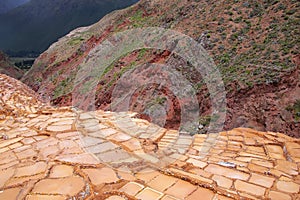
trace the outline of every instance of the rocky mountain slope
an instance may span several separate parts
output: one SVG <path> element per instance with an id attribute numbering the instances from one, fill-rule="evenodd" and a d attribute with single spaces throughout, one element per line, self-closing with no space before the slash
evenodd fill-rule
<path id="1" fill-rule="evenodd" d="M 173 200 L 196 200 L 200 197 L 209 200 L 257 199 L 288 200 L 299 200 L 300 184 L 300 140 L 276 132 L 261 132 L 245 128 L 239 128 L 229 131 L 211 134 L 199 134 L 192 136 L 188 134 L 182 134 L 175 130 L 166 129 L 134 117 L 135 113 L 127 112 L 117 113 L 100 111 L 87 112 L 69 107 L 52 107 L 40 101 L 39 96 L 22 83 L 0 73 L 0 199 L 8 199 L 12 200 L 23 199 L 83 199 L 116 200 Z"/>
<path id="2" fill-rule="evenodd" d="M 138 1 L 136 0 L 32 0 L 27 3 L 1 15 L 0 16 L 0 39 L 1 37 L 0 49 L 6 52 L 11 56 L 24 57 L 30 54 L 39 54 L 45 50 L 60 37 L 66 34 L 70 31 L 80 26 L 85 26 L 96 22 L 106 14 L 114 10 L 126 7 Z"/>
<path id="3" fill-rule="evenodd" d="M 24 72 L 20 69 L 15 66 L 14 65 L 9 59 L 9 57 L 7 55 L 0 51 L 0 73 L 6 74 L 17 79 L 21 79 L 24 74 Z"/>
<path id="4" fill-rule="evenodd" d="M 51 99 L 54 104 L 61 105 L 72 105 L 72 99 L 73 85 L 79 70 L 87 66 L 97 66 L 99 61 L 97 52 L 101 50 L 101 44 L 116 33 L 136 28 L 157 27 L 174 30 L 191 37 L 202 45 L 207 51 L 217 66 L 225 86 L 227 107 L 225 129 L 229 130 L 235 127 L 250 127 L 260 130 L 279 131 L 291 136 L 299 137 L 300 130 L 299 117 L 300 92 L 299 87 L 299 66 L 300 62 L 299 41 L 299 9 L 300 5 L 298 1 L 274 0 L 275 1 L 253 0 L 247 2 L 228 0 L 216 1 L 194 0 L 164 0 L 143 0 L 130 8 L 109 14 L 97 23 L 91 26 L 75 30 L 55 43 L 36 60 L 32 69 L 26 74 L 23 81 L 35 90 L 43 94 L 45 99 Z M 218 113 L 213 113 L 207 86 L 203 78 L 191 64 L 176 54 L 165 49 L 141 48 L 124 54 L 103 70 L 96 90 L 95 107 L 101 109 L 112 109 L 111 104 L 114 92 L 125 76 L 126 72 L 132 73 L 136 66 L 145 63 L 152 63 L 170 65 L 188 81 L 196 91 L 196 97 L 199 103 L 199 121 L 201 132 L 207 132 L 209 122 L 219 118 Z M 132 96 L 128 109 L 140 113 L 140 117 L 155 121 L 150 108 L 154 105 L 165 111 L 165 127 L 179 128 L 181 108 L 175 94 L 167 87 L 163 87 L 159 84 L 151 84 L 136 90 Z M 84 92 L 89 92 L 89 83 L 86 79 Z M 137 82 L 144 79 L 140 76 Z M 157 74 L 160 70 L 152 72 Z"/>

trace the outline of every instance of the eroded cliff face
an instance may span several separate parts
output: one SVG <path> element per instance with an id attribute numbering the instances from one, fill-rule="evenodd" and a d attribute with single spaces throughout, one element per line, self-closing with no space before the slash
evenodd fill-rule
<path id="1" fill-rule="evenodd" d="M 257 85 L 250 89 L 246 89 L 236 90 L 235 92 L 228 95 L 228 103 L 229 107 L 228 111 L 232 112 L 228 117 L 228 129 L 241 126 L 252 127 L 262 131 L 271 130 L 281 131 L 293 137 L 299 137 L 300 128 L 299 121 L 299 99 L 300 95 L 299 70 L 296 70 L 289 73 L 287 73 L 281 76 L 279 83 L 268 85 L 260 84 L 262 85 Z M 240 87 L 236 83 L 232 88 Z"/>
<path id="2" fill-rule="evenodd" d="M 297 22 L 299 14 L 299 3 L 292 1 L 277 1 L 271 2 L 255 1 L 251 2 L 203 1 L 164 1 L 144 0 L 127 9 L 111 13 L 94 25 L 75 30 L 55 43 L 37 59 L 33 67 L 22 80 L 35 90 L 43 94 L 45 99 L 50 100 L 57 105 L 72 105 L 72 95 L 74 83 L 80 69 L 84 68 L 87 64 L 92 65 L 90 60 L 95 60 L 94 66 L 98 65 L 96 49 L 116 33 L 137 28 L 156 27 L 171 29 L 190 36 L 202 45 L 213 59 L 217 66 L 225 85 L 227 106 L 225 129 L 230 129 L 241 126 L 255 128 L 259 130 L 279 131 L 292 136 L 299 137 L 300 128 L 299 121 L 299 59 L 300 61 L 298 34 L 300 28 Z M 132 51 L 120 57 L 107 67 L 99 78 L 96 90 L 95 104 L 96 108 L 110 110 L 114 92 L 116 88 L 126 73 L 131 73 L 135 67 L 144 63 L 171 65 L 176 73 L 181 73 L 195 90 L 199 105 L 199 124 L 201 128 L 200 132 L 206 132 L 209 122 L 219 117 L 212 112 L 210 94 L 201 74 L 191 64 L 173 52 L 162 49 L 132 49 Z M 133 93 L 128 109 L 139 113 L 140 117 L 157 122 L 149 109 L 155 104 L 165 112 L 163 121 L 166 128 L 179 128 L 181 120 L 181 111 L 180 101 L 169 88 L 158 84 L 149 84 L 140 88 Z"/>
<path id="3" fill-rule="evenodd" d="M 41 101 L 39 95 L 34 92 L 21 82 L 0 73 L 0 199 L 93 199 L 110 200 L 161 199 L 198 200 L 200 196 L 210 200 L 215 199 L 225 200 L 238 199 L 286 199 L 295 200 L 299 198 L 300 184 L 299 180 L 300 162 L 300 140 L 275 132 L 262 132 L 247 128 L 240 128 L 213 134 L 198 134 L 193 136 L 174 130 L 164 128 L 135 117 L 137 113 L 123 112 L 118 113 L 100 110 L 87 112 L 71 107 L 52 107 Z"/>

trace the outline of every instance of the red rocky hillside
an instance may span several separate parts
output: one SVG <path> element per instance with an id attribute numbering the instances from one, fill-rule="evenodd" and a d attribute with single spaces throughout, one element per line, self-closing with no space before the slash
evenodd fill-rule
<path id="1" fill-rule="evenodd" d="M 32 68 L 23 78 L 23 82 L 42 94 L 44 99 L 51 100 L 54 105 L 71 105 L 74 81 L 78 71 L 88 63 L 92 66 L 97 66 L 97 52 L 101 43 L 116 33 L 136 28 L 157 27 L 174 30 L 189 36 L 202 45 L 216 64 L 225 86 L 227 107 L 225 124 L 224 128 L 228 130 L 237 127 L 248 127 L 263 131 L 279 131 L 291 136 L 300 137 L 300 111 L 299 66 L 300 62 L 299 41 L 299 29 L 300 5 L 298 1 L 278 0 L 257 0 L 251 1 L 215 0 L 211 1 L 199 0 L 141 0 L 140 2 L 126 9 L 111 13 L 95 24 L 88 27 L 76 29 L 55 43 L 36 60 Z M 207 86 L 201 76 L 190 63 L 174 53 L 163 49 L 137 49 L 125 54 L 120 57 L 108 66 L 99 78 L 96 90 L 95 108 L 110 110 L 113 94 L 118 83 L 129 70 L 134 70 L 135 66 L 145 63 L 153 63 L 173 66 L 176 72 L 181 74 L 192 86 L 196 92 L 196 97 L 199 103 L 199 133 L 205 133 L 208 129 L 209 122 L 219 118 L 218 113 L 213 113 Z M 138 89 L 132 95 L 128 109 L 140 113 L 140 117 L 156 122 L 150 108 L 154 105 L 165 111 L 165 127 L 179 128 L 181 120 L 181 109 L 179 100 L 169 88 L 154 83 Z M 88 87 L 82 92 L 90 92 Z"/>

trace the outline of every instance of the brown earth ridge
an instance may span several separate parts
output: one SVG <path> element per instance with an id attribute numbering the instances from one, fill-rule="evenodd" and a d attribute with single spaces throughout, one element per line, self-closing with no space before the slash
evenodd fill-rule
<path id="1" fill-rule="evenodd" d="M 56 105 L 65 106 L 72 105 L 72 94 L 75 77 L 80 68 L 85 65 L 86 61 L 93 57 L 93 51 L 100 44 L 115 33 L 135 28 L 158 27 L 175 30 L 192 37 L 202 45 L 213 59 L 222 75 L 226 90 L 227 106 L 225 130 L 229 130 L 236 127 L 248 127 L 263 131 L 270 131 L 281 132 L 294 137 L 300 137 L 300 87 L 299 69 L 300 63 L 299 40 L 299 31 L 300 3 L 296 1 L 275 0 L 266 1 L 260 0 L 247 2 L 228 0 L 215 1 L 195 0 L 141 0 L 140 2 L 126 9 L 111 13 L 95 24 L 88 27 L 80 28 L 75 30 L 55 43 L 37 59 L 32 68 L 22 79 L 29 86 L 43 95 L 45 99 L 50 100 Z M 173 53 L 164 50 L 150 49 L 139 49 L 124 55 L 105 69 L 105 73 L 99 79 L 94 106 L 99 109 L 110 110 L 111 103 L 114 89 L 124 74 L 139 64 L 148 63 L 170 64 L 192 84 L 196 91 L 200 109 L 199 125 L 204 126 L 199 132 L 206 133 L 209 121 L 219 117 L 212 113 L 208 90 L 201 77 L 191 65 Z M 166 111 L 165 128 L 178 128 L 180 123 L 180 115 L 181 111 L 177 97 L 167 88 L 152 84 L 135 92 L 130 103 L 129 110 L 139 113 L 141 117 L 155 122 L 148 109 L 151 105 L 156 104 Z"/>

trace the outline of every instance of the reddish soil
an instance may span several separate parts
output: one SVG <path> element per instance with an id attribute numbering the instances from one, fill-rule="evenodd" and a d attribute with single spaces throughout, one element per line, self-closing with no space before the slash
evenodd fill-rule
<path id="1" fill-rule="evenodd" d="M 72 75 L 96 45 L 103 41 L 115 32 L 137 27 L 158 26 L 172 29 L 188 35 L 200 42 L 215 61 L 219 68 L 224 80 L 227 94 L 227 111 L 225 129 L 231 129 L 235 127 L 249 127 L 260 130 L 269 131 L 279 131 L 291 136 L 300 137 L 300 125 L 292 112 L 288 111 L 287 107 L 294 105 L 296 101 L 300 99 L 299 80 L 300 55 L 293 34 L 297 32 L 297 27 L 292 25 L 284 26 L 288 23 L 292 24 L 296 22 L 297 12 L 292 12 L 296 4 L 284 0 L 273 2 L 260 1 L 256 6 L 246 2 L 231 3 L 215 1 L 209 2 L 203 0 L 197 1 L 182 0 L 175 3 L 171 1 L 153 1 L 143 0 L 139 3 L 102 24 L 95 24 L 92 30 L 102 30 L 100 26 L 108 27 L 101 32 L 91 32 L 90 38 L 82 42 L 81 47 L 66 60 L 55 64 L 56 56 L 65 53 L 61 49 L 50 55 L 46 52 L 41 55 L 39 59 L 47 70 L 39 67 L 37 62 L 34 66 L 36 70 L 24 81 L 35 90 L 40 90 L 47 98 L 52 97 L 55 90 L 60 83 Z M 178 128 L 180 124 L 181 104 L 189 99 L 180 100 L 166 87 L 162 87 L 157 84 L 150 84 L 143 88 L 139 88 L 131 97 L 129 109 L 138 112 L 140 117 L 152 121 L 166 121 L 164 126 L 170 128 Z M 173 64 L 171 52 L 160 50 L 149 50 L 140 59 L 140 51 L 135 51 L 119 59 L 108 73 L 102 77 L 98 84 L 95 102 L 95 108 L 110 110 L 113 92 L 122 75 L 122 70 L 132 64 L 138 65 L 144 63 Z M 202 117 L 211 116 L 211 103 L 206 85 L 197 88 L 197 96 L 199 103 L 199 111 Z M 202 79 L 200 74 L 188 67 L 177 67 L 178 71 L 182 72 L 187 80 L 196 85 Z M 167 112 L 162 119 L 156 119 L 148 113 L 151 104 L 156 104 Z M 69 91 L 53 100 L 52 103 L 59 105 L 70 105 L 72 101 L 72 96 Z M 44 81 L 56 74 L 60 69 L 63 73 L 58 75 L 55 81 Z M 32 78 L 42 76 L 42 83 L 36 83 Z M 142 82 L 144 77 L 137 76 L 137 83 Z M 90 109 L 87 104 L 83 109 Z M 90 100 L 84 99 L 83 104 Z M 277 69 L 282 63 L 282 68 Z M 272 78 L 269 82 L 268 75 Z M 187 65 L 183 61 L 182 66 Z M 203 34 L 207 36 L 201 38 Z M 84 45 L 84 50 L 80 49 Z"/>
<path id="2" fill-rule="evenodd" d="M 299 122 L 295 124 L 292 114 L 287 111 L 286 107 L 294 103 L 300 97 L 299 74 L 299 70 L 297 69 L 292 72 L 284 75 L 280 78 L 280 82 L 275 85 L 268 85 L 264 84 L 256 85 L 250 89 L 247 87 L 241 90 L 239 83 L 235 82 L 228 86 L 232 91 L 227 94 L 227 114 L 224 129 L 229 130 L 236 127 L 248 127 L 263 131 L 271 131 L 282 132 L 294 137 L 299 137 L 300 129 Z M 164 125 L 167 128 L 179 128 L 181 120 L 181 103 L 168 88 L 162 88 L 157 85 L 153 84 L 135 92 L 131 99 L 129 110 L 140 113 L 138 117 L 154 122 L 159 121 L 167 121 Z M 119 60 L 114 69 L 103 78 L 99 83 L 99 91 L 95 100 L 95 106 L 99 109 L 110 110 L 112 94 L 115 88 L 115 83 L 113 86 L 106 88 L 106 83 L 111 82 L 112 74 L 118 71 L 118 67 L 126 66 L 133 61 L 137 60 L 137 52 L 134 52 Z M 168 100 L 162 104 L 167 109 L 165 119 L 154 119 L 149 115 L 145 113 L 147 106 L 154 98 L 164 98 Z M 197 94 L 199 105 L 200 114 L 203 116 L 209 116 L 211 107 L 210 100 L 207 95 L 208 92 L 206 88 L 202 88 Z M 165 63 L 171 54 L 166 51 L 159 53 L 154 53 L 148 58 L 150 63 Z M 72 105 L 72 94 L 67 94 L 54 100 L 53 103 L 57 105 Z"/>
<path id="3" fill-rule="evenodd" d="M 226 124 L 226 129 L 230 129 L 236 127 L 251 127 L 258 130 L 267 131 L 283 132 L 292 137 L 300 137 L 300 125 L 299 121 L 295 123 L 292 113 L 287 111 L 287 106 L 293 104 L 300 96 L 299 69 L 297 69 L 292 72 L 281 77 L 281 81 L 276 85 L 267 85 L 263 84 L 259 85 L 255 85 L 252 89 L 246 89 L 238 91 L 236 85 L 232 85 L 231 87 L 235 88 L 235 91 L 228 94 L 227 98 L 228 106 L 228 112 Z"/>

